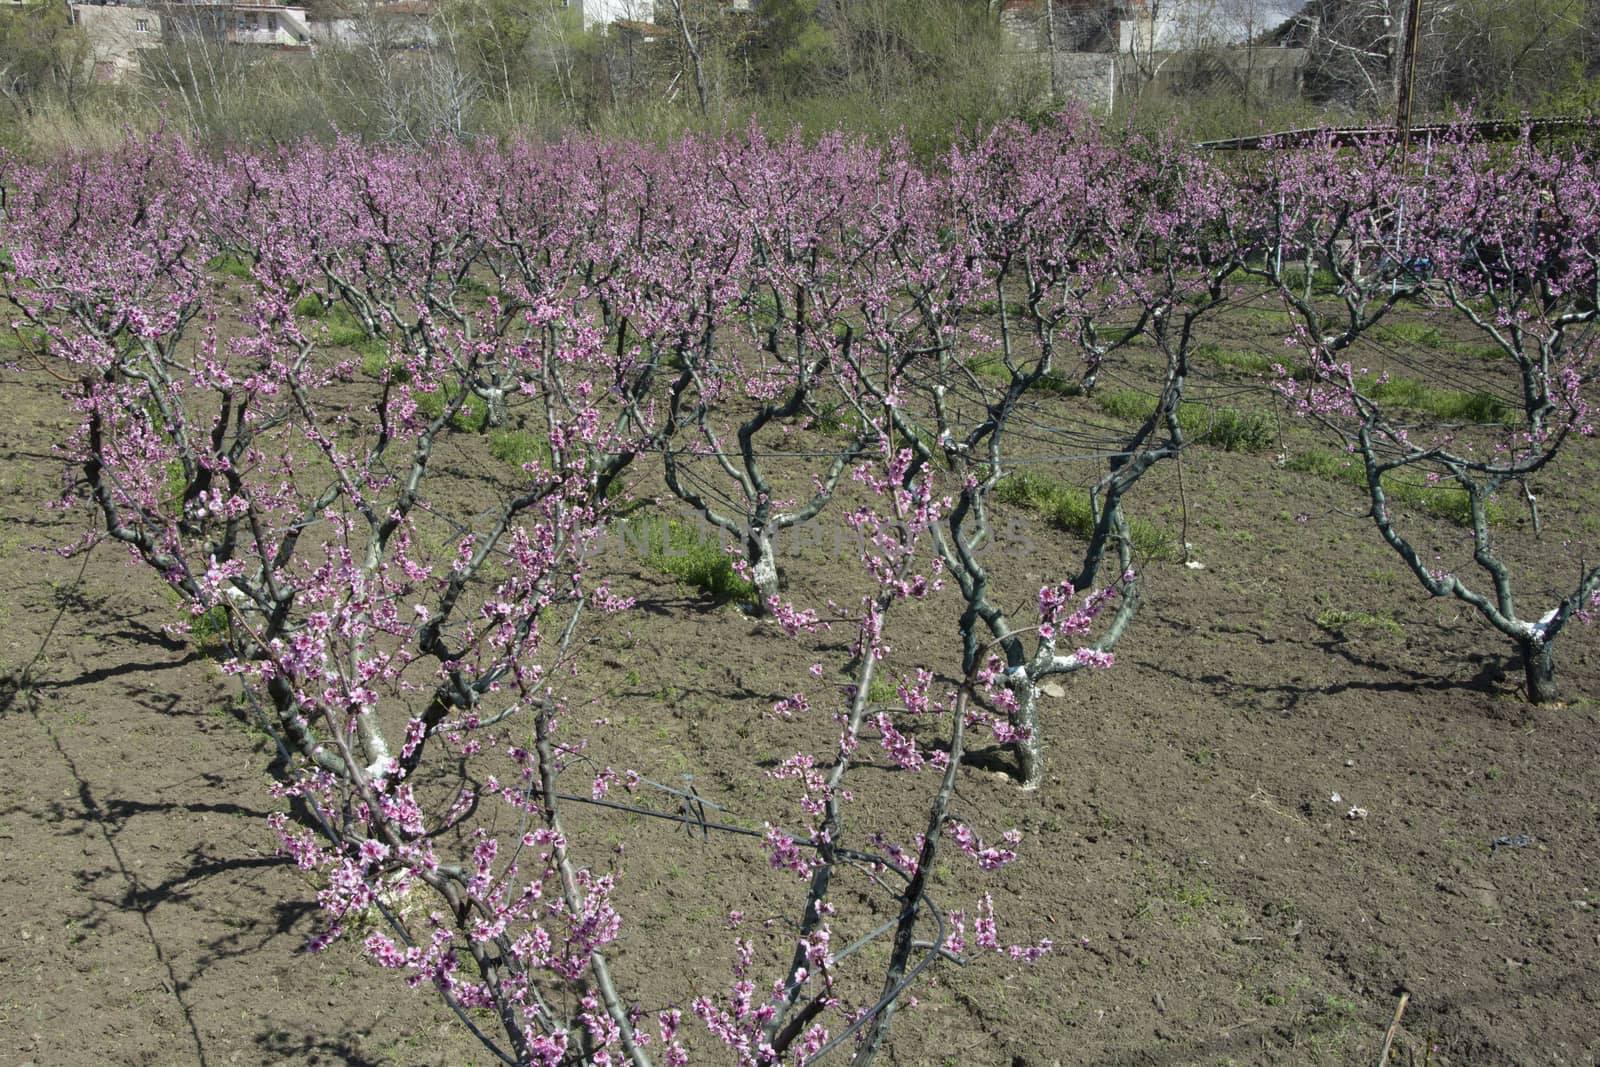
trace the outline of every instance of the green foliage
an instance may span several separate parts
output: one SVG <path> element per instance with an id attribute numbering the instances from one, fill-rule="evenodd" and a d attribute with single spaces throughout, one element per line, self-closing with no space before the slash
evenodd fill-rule
<path id="1" fill-rule="evenodd" d="M 1024 507 L 1038 514 L 1056 527 L 1087 540 L 1093 534 L 1096 516 L 1088 492 L 1064 484 L 1032 471 L 1020 471 L 1003 477 L 994 490 L 994 499 L 1000 502 Z M 1130 522 L 1130 535 L 1135 553 L 1142 557 L 1155 560 L 1177 559 L 1176 539 L 1168 532 L 1144 520 L 1135 519 Z"/>
<path id="2" fill-rule="evenodd" d="M 761 60 L 763 88 L 780 99 L 792 99 L 812 90 L 837 61 L 837 43 L 832 32 L 822 24 L 815 0 L 764 0 L 759 9 L 759 27 L 754 45 Z"/>
<path id="3" fill-rule="evenodd" d="M 919 157 L 929 158 L 943 151 L 963 131 L 978 130 L 1022 111 L 1036 98 L 1039 84 L 1024 77 L 1006 52 L 998 24 L 985 5 L 962 0 L 857 0 L 849 4 L 820 5 L 804 0 L 771 0 L 760 5 L 763 14 L 773 8 L 774 20 L 763 25 L 755 58 L 768 69 L 757 76 L 756 120 L 767 129 L 786 130 L 797 127 L 809 138 L 843 127 L 883 140 L 901 136 Z"/>
<path id="4" fill-rule="evenodd" d="M 1464 488 L 1447 485 L 1429 485 L 1419 474 L 1391 472 L 1383 478 L 1382 486 L 1389 501 L 1414 507 L 1462 526 L 1470 527 L 1472 523 L 1470 496 Z M 1350 485 L 1365 491 L 1368 487 L 1364 466 L 1353 457 L 1319 449 L 1313 449 L 1290 457 L 1286 464 L 1287 469 Z M 1491 525 L 1505 521 L 1504 508 L 1491 499 L 1486 506 L 1486 518 Z"/>
<path id="5" fill-rule="evenodd" d="M 0 69 L 3 73 L 3 99 L 10 105 L 3 132 L 6 141 L 19 140 L 14 124 L 54 105 L 70 111 L 78 107 L 94 86 L 89 76 L 93 63 L 92 47 L 86 35 L 74 23 L 67 4 L 33 2 L 0 11 Z"/>
<path id="6" fill-rule="evenodd" d="M 717 602 L 754 600 L 757 594 L 755 586 L 738 575 L 728 554 L 716 536 L 701 537 L 701 531 L 693 524 L 657 516 L 648 516 L 635 524 L 626 524 L 624 539 L 642 548 L 645 561 L 658 570 L 701 592 Z"/>
<path id="7" fill-rule="evenodd" d="M 1271 446 L 1273 438 L 1273 424 L 1263 413 L 1242 411 L 1231 407 L 1212 408 L 1197 402 L 1185 402 L 1179 405 L 1178 422 L 1183 432 L 1192 439 L 1205 442 L 1226 451 L 1261 451 Z M 1136 421 L 1148 419 L 1157 409 L 1157 397 L 1135 391 L 1116 391 L 1099 394 L 1097 400 L 1103 411 L 1115 418 Z"/>
<path id="8" fill-rule="evenodd" d="M 1450 101 L 1513 120 L 1529 113 L 1581 102 L 1592 91 L 1595 53 L 1595 22 L 1591 5 L 1582 0 L 1461 0 L 1449 6 L 1429 41 L 1438 56 L 1433 95 L 1441 102 Z"/>
<path id="9" fill-rule="evenodd" d="M 544 22 L 553 12 L 552 5 L 524 0 L 450 0 L 440 8 L 441 20 L 449 29 L 453 46 L 459 62 L 482 82 L 492 85 L 500 92 L 507 93 L 523 85 L 532 72 L 526 58 L 536 39 L 545 28 Z M 576 31 L 575 19 L 568 17 L 567 28 Z"/>

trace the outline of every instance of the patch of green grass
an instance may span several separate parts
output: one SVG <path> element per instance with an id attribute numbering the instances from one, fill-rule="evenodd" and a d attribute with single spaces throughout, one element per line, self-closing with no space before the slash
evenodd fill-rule
<path id="1" fill-rule="evenodd" d="M 1471 526 L 1471 507 L 1467 490 L 1454 486 L 1431 486 L 1416 475 L 1401 476 L 1391 471 L 1383 480 L 1383 488 L 1390 501 L 1415 507 L 1462 526 Z M 1288 470 L 1312 474 L 1330 481 L 1341 482 L 1366 491 L 1368 487 L 1364 468 L 1354 457 L 1319 449 L 1313 449 L 1290 457 L 1285 465 Z M 1486 506 L 1486 516 L 1490 524 L 1499 524 L 1505 520 L 1504 508 L 1492 500 Z"/>
<path id="2" fill-rule="evenodd" d="M 1375 338 L 1384 341 L 1434 349 L 1440 348 L 1444 343 L 1443 333 L 1436 327 L 1425 323 L 1412 321 L 1397 321 L 1384 323 L 1375 327 L 1373 331 Z"/>
<path id="3" fill-rule="evenodd" d="M 1361 393 L 1382 404 L 1427 413 L 1446 421 L 1484 423 L 1502 422 L 1510 411 L 1503 402 L 1488 394 L 1436 389 L 1416 379 L 1392 376 L 1384 380 L 1369 375 L 1357 378 L 1357 387 Z"/>
<path id="4" fill-rule="evenodd" d="M 734 569 L 732 560 L 715 535 L 703 537 L 694 524 L 655 516 L 648 516 L 638 522 L 628 524 L 623 534 L 624 540 L 643 550 L 643 557 L 650 565 L 719 602 L 755 600 L 757 592 L 753 584 L 740 576 Z"/>
<path id="5" fill-rule="evenodd" d="M 328 344 L 341 347 L 353 347 L 370 338 L 363 324 L 342 305 L 335 304 L 325 310 L 319 320 L 325 328 L 325 339 Z"/>
<path id="6" fill-rule="evenodd" d="M 169 587 L 164 589 L 166 597 L 183 624 L 187 626 L 187 635 L 195 647 L 205 655 L 216 657 L 228 652 L 231 634 L 227 604 L 217 603 L 198 615 L 191 615 L 188 602 Z"/>
<path id="7" fill-rule="evenodd" d="M 855 413 L 845 405 L 840 405 L 833 408 L 816 412 L 810 419 L 809 428 L 819 433 L 829 436 L 847 436 L 855 433 L 859 424 Z"/>
<path id="8" fill-rule="evenodd" d="M 520 430 L 497 429 L 488 431 L 487 438 L 488 449 L 493 457 L 520 472 L 529 464 L 536 463 L 547 473 L 553 468 L 554 456 L 547 438 L 542 433 Z M 617 478 L 610 482 L 604 497 L 607 501 L 616 502 L 626 500 L 628 491 L 625 479 Z"/>
<path id="9" fill-rule="evenodd" d="M 1435 388 L 1417 379 L 1394 376 L 1361 375 L 1356 378 L 1356 387 L 1361 394 L 1379 403 L 1433 415 L 1441 420 L 1453 422 L 1492 423 L 1505 421 L 1510 412 L 1504 402 L 1488 394 Z M 1195 347 L 1195 359 L 1242 373 L 1266 375 L 1272 373 L 1273 361 L 1257 353 L 1224 349 L 1214 344 L 1206 343 Z M 1309 366 L 1302 365 L 1292 368 L 1290 376 L 1301 382 L 1313 377 Z M 1146 408 L 1153 410 L 1154 400 L 1146 397 Z"/>
<path id="10" fill-rule="evenodd" d="M 968 304 L 964 310 L 969 314 L 983 316 L 998 315 L 1001 306 L 998 300 L 992 299 L 985 299 Z M 1026 316 L 1028 311 L 1027 305 L 1021 302 L 1007 301 L 1005 307 L 1008 314 L 1018 316 Z"/>
<path id="11" fill-rule="evenodd" d="M 25 353 L 44 353 L 48 348 L 48 337 L 44 330 L 35 327 L 19 326 L 0 329 L 0 358 L 10 359 Z"/>
<path id="12" fill-rule="evenodd" d="M 1020 471 L 1004 477 L 995 488 L 994 497 L 999 502 L 1025 507 L 1035 512 L 1056 527 L 1086 539 L 1094 532 L 1095 516 L 1087 491 L 1068 486 L 1032 471 Z M 1145 520 L 1135 519 L 1130 522 L 1130 533 L 1135 553 L 1142 557 L 1155 560 L 1171 560 L 1177 558 L 1176 539 L 1167 531 Z"/>
<path id="13" fill-rule="evenodd" d="M 1208 443 L 1225 451 L 1261 451 L 1271 446 L 1273 439 L 1273 425 L 1264 413 L 1243 411 L 1233 408 L 1213 408 L 1197 402 L 1185 402 L 1179 405 L 1178 420 L 1181 428 L 1190 438 Z M 1147 394 L 1129 390 L 1099 394 L 1098 401 L 1103 411 L 1112 417 L 1133 421 L 1143 421 L 1156 411 L 1157 399 Z"/>
<path id="14" fill-rule="evenodd" d="M 319 294 L 309 293 L 299 298 L 293 309 L 295 315 L 304 318 L 320 319 L 330 308 L 331 304 L 325 302 Z"/>
<path id="15" fill-rule="evenodd" d="M 165 505 L 174 511 L 178 510 L 181 505 L 183 497 L 188 488 L 188 481 L 185 475 L 182 463 L 177 459 L 167 460 L 165 467 L 165 477 L 161 494 L 161 499 Z"/>
<path id="16" fill-rule="evenodd" d="M 407 381 L 408 375 L 403 368 L 398 368 L 390 357 L 387 345 L 382 339 L 369 335 L 363 324 L 345 307 L 337 303 L 327 304 L 317 294 L 309 294 L 300 298 L 295 307 L 296 315 L 318 322 L 322 326 L 321 336 L 324 343 L 331 347 L 344 347 L 353 349 L 359 355 L 362 372 L 371 378 L 382 379 L 387 375 L 394 375 L 396 380 Z"/>
<path id="17" fill-rule="evenodd" d="M 1235 321 L 1242 321 L 1275 331 L 1283 329 L 1292 319 L 1282 306 L 1263 304 L 1232 308 L 1229 313 Z"/>
<path id="18" fill-rule="evenodd" d="M 1104 345 L 1113 345 L 1125 343 L 1136 344 L 1137 326 L 1131 324 L 1123 327 L 1104 327 L 1097 330 L 1098 343 Z"/>
<path id="19" fill-rule="evenodd" d="M 218 603 L 190 621 L 189 635 L 199 649 L 210 654 L 220 653 L 227 649 L 230 638 L 230 630 L 227 607 Z"/>
<path id="20" fill-rule="evenodd" d="M 1203 914 L 1209 913 L 1220 918 L 1230 909 L 1230 903 L 1220 891 L 1201 878 L 1185 878 L 1173 870 L 1150 887 L 1151 894 L 1137 911 L 1137 917 L 1155 919 L 1164 917 L 1175 925 L 1184 926 L 1198 921 Z"/>
<path id="21" fill-rule="evenodd" d="M 1242 373 L 1257 374 L 1266 374 L 1272 371 L 1273 361 L 1267 357 L 1255 352 L 1227 349 L 1213 343 L 1207 342 L 1196 345 L 1192 353 L 1195 359 Z"/>
<path id="22" fill-rule="evenodd" d="M 1328 609 L 1322 612 L 1314 619 L 1318 628 L 1336 636 L 1344 636 L 1352 631 L 1365 630 L 1379 630 L 1395 638 L 1404 638 L 1403 629 L 1390 612 L 1371 612 Z"/>
<path id="23" fill-rule="evenodd" d="M 1336 275 L 1324 268 L 1316 268 L 1311 272 L 1310 281 L 1311 292 L 1319 294 L 1333 294 L 1338 292 L 1340 283 Z M 1286 289 L 1296 292 L 1302 292 L 1306 289 L 1307 276 L 1304 268 L 1290 268 L 1283 273 L 1283 283 Z"/>
<path id="24" fill-rule="evenodd" d="M 387 376 L 398 382 L 410 381 L 410 372 L 406 367 L 391 359 L 386 345 L 377 339 L 367 338 L 354 346 L 359 355 L 362 372 L 369 377 L 382 380 Z"/>
<path id="25" fill-rule="evenodd" d="M 486 428 L 488 416 L 488 404 L 475 398 L 469 398 L 449 421 L 452 427 L 463 432 L 480 433 Z M 441 388 L 430 392 L 416 391 L 414 397 L 418 411 L 430 419 L 437 418 L 460 391 L 460 387 L 446 382 Z"/>
<path id="26" fill-rule="evenodd" d="M 868 688 L 868 705 L 886 708 L 898 707 L 899 701 L 898 686 L 895 680 L 883 671 L 875 671 Z M 852 685 L 847 688 L 853 701 L 856 687 Z"/>
<path id="27" fill-rule="evenodd" d="M 489 433 L 488 446 L 491 454 L 497 459 L 519 470 L 528 464 L 536 462 L 548 468 L 554 456 L 548 442 L 533 433 L 511 430 L 496 430 Z"/>
<path id="28" fill-rule="evenodd" d="M 243 279 L 249 278 L 251 274 L 252 264 L 231 255 L 224 255 L 213 258 L 207 265 L 207 269 L 212 273 L 228 277 Z"/>
<path id="29" fill-rule="evenodd" d="M 1356 387 L 1362 395 L 1383 404 L 1429 414 L 1446 421 L 1484 423 L 1502 422 L 1510 413 L 1504 402 L 1484 393 L 1439 389 L 1417 379 L 1395 376 L 1360 375 L 1356 379 Z M 1258 353 L 1225 349 L 1213 343 L 1203 343 L 1195 347 L 1194 356 L 1198 360 L 1240 372 L 1265 375 L 1272 372 L 1273 360 Z M 1438 329 L 1425 324 L 1400 322 L 1379 327 L 1373 332 L 1377 335 L 1428 347 L 1439 347 L 1446 344 Z M 1314 376 L 1309 366 L 1301 365 L 1290 370 L 1291 377 L 1302 382 Z M 1490 358 L 1500 355 L 1498 348 L 1472 352 Z M 1146 397 L 1146 406 L 1153 411 L 1154 400 Z"/>
<path id="30" fill-rule="evenodd" d="M 1487 362 L 1493 362 L 1508 358 L 1506 351 L 1497 344 L 1478 344 L 1463 342 L 1455 342 L 1447 346 L 1452 350 L 1468 357 Z"/>
<path id="31" fill-rule="evenodd" d="M 1082 387 L 1080 383 L 1053 372 L 1040 377 L 1030 388 L 1045 394 L 1060 396 L 1077 396 L 1082 394 Z M 1011 373 L 1000 358 L 987 358 L 974 361 L 967 366 L 976 375 L 1002 385 L 1008 385 L 1011 380 Z"/>

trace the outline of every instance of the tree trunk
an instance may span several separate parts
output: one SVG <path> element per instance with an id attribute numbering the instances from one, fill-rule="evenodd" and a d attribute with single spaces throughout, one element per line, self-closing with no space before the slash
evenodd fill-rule
<path id="1" fill-rule="evenodd" d="M 504 390 L 499 383 L 499 376 L 495 375 L 490 384 L 473 387 L 474 395 L 484 403 L 485 413 L 483 427 L 487 429 L 504 427 L 507 419 L 507 407 Z"/>
<path id="2" fill-rule="evenodd" d="M 757 600 L 754 613 L 759 616 L 769 614 L 771 600 L 779 595 L 780 585 L 776 556 L 771 537 L 763 527 L 747 534 L 747 561 L 750 565 L 751 579 L 757 590 Z"/>
<path id="3" fill-rule="evenodd" d="M 1017 756 L 1021 788 L 1025 790 L 1035 790 L 1042 784 L 1043 776 L 1042 742 L 1038 725 L 1038 685 L 1031 679 L 1023 679 L 1014 684 L 1020 703 L 1013 724 L 1028 733 L 1027 739 L 1016 742 L 1014 747 Z"/>
<path id="4" fill-rule="evenodd" d="M 1535 704 L 1547 704 L 1556 702 L 1558 698 L 1552 643 L 1529 640 L 1519 642 L 1523 658 L 1528 701 Z"/>
<path id="5" fill-rule="evenodd" d="M 679 28 L 682 42 L 690 63 L 692 76 L 702 117 L 708 116 L 708 93 L 700 51 L 690 31 L 682 0 L 671 0 L 671 6 Z"/>

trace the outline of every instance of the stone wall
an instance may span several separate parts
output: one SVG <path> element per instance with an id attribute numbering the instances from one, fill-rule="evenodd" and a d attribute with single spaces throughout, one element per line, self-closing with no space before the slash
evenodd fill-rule
<path id="1" fill-rule="evenodd" d="M 1307 53 L 1302 49 L 1270 47 L 1233 47 L 1191 52 L 1170 52 L 1138 57 L 1125 53 L 1099 52 L 1058 52 L 1054 57 L 1057 95 L 1103 113 L 1111 111 L 1120 100 L 1132 95 L 1180 96 L 1224 88 L 1243 90 L 1248 82 L 1252 95 L 1260 98 L 1287 99 L 1301 94 Z M 1049 85 L 1046 53 L 1026 51 L 1016 53 L 1020 76 L 1033 80 L 1042 90 Z"/>

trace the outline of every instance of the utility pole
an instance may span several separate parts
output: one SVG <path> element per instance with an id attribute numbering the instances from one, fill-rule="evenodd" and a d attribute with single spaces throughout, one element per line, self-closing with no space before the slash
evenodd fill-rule
<path id="1" fill-rule="evenodd" d="M 1056 61 L 1056 39 L 1054 13 L 1055 0 L 1044 0 L 1047 49 L 1047 61 L 1049 69 L 1049 91 L 1052 105 L 1058 100 L 1058 91 Z"/>
<path id="2" fill-rule="evenodd" d="M 1415 72 L 1418 47 L 1421 0 L 1407 0 L 1407 9 L 1405 31 L 1402 49 L 1399 91 L 1397 95 L 1396 126 L 1403 154 L 1408 148 L 1412 117 Z"/>

